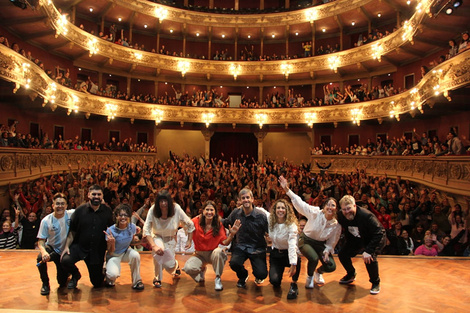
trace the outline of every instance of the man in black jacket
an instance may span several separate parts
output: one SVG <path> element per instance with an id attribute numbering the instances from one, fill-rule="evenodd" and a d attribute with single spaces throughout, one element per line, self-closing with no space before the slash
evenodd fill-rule
<path id="1" fill-rule="evenodd" d="M 338 214 L 338 221 L 342 226 L 345 232 L 346 241 L 339 252 L 338 256 L 347 273 L 339 282 L 341 284 L 350 284 L 355 280 L 356 274 L 351 258 L 362 252 L 364 262 L 366 266 L 372 285 L 370 292 L 372 294 L 378 294 L 380 291 L 380 280 L 379 276 L 377 254 L 384 248 L 386 236 L 384 228 L 372 212 L 364 208 L 357 207 L 354 198 L 349 195 L 345 195 L 340 201 L 341 210 Z"/>

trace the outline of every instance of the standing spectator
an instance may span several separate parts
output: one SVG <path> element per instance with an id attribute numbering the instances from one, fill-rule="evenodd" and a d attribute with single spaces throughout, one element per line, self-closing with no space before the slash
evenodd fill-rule
<path id="1" fill-rule="evenodd" d="M 256 208 L 253 204 L 254 198 L 251 190 L 247 188 L 243 188 L 239 193 L 239 199 L 241 203 L 241 207 L 234 210 L 224 222 L 226 228 L 235 225 L 236 220 L 240 220 L 241 224 L 240 229 L 235 238 L 230 265 L 231 269 L 236 272 L 238 279 L 237 288 L 246 288 L 246 282 L 248 279 L 248 272 L 244 266 L 244 262 L 248 259 L 250 259 L 256 284 L 262 284 L 268 273 L 266 259 L 266 250 L 267 244 L 264 236 L 268 231 L 268 221 L 265 213 L 262 208 Z"/>
<path id="2" fill-rule="evenodd" d="M 79 206 L 75 211 L 71 218 L 70 227 L 62 257 L 61 262 L 65 270 L 73 275 L 66 288 L 71 289 L 76 288 L 81 275 L 75 264 L 80 260 L 84 260 L 88 269 L 90 280 L 94 287 L 101 287 L 104 280 L 103 265 L 107 244 L 103 232 L 109 226 L 113 224 L 113 215 L 110 207 L 103 203 L 103 193 L 102 188 L 98 185 L 93 185 L 89 188 L 88 197 L 88 202 Z"/>
<path id="3" fill-rule="evenodd" d="M 60 288 L 65 287 L 67 282 L 68 274 L 63 268 L 60 262 L 60 257 L 65 245 L 71 218 L 74 210 L 67 210 L 67 201 L 64 195 L 60 193 L 58 193 L 53 197 L 52 206 L 54 210 L 52 214 L 47 215 L 41 222 L 37 238 L 38 238 L 38 247 L 40 252 L 37 258 L 37 265 L 42 283 L 41 295 L 48 295 L 50 292 L 50 286 L 47 268 L 47 262 L 52 261 L 56 264 L 57 280 Z"/>
<path id="4" fill-rule="evenodd" d="M 18 232 L 20 228 L 18 225 L 19 221 L 20 210 L 16 208 L 15 209 L 15 221 L 14 223 L 15 227 L 11 226 L 13 225 L 11 221 L 12 220 L 7 219 L 2 222 L 2 230 L 0 233 L 0 249 L 16 249 L 18 244 Z"/>
<path id="5" fill-rule="evenodd" d="M 369 292 L 374 295 L 380 293 L 380 281 L 377 256 L 384 246 L 386 237 L 385 230 L 373 213 L 356 206 L 354 197 L 346 194 L 340 201 L 341 210 L 338 215 L 338 220 L 345 230 L 345 235 L 346 241 L 339 252 L 338 256 L 347 273 L 339 282 L 341 284 L 350 284 L 355 280 L 356 272 L 352 262 L 352 257 L 362 252 L 363 259 L 369 275 L 372 286 Z"/>

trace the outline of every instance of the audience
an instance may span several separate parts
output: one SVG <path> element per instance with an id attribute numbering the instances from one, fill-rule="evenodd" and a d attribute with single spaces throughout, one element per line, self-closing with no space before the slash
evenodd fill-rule
<path id="1" fill-rule="evenodd" d="M 168 191 L 172 198 L 190 218 L 200 214 L 201 204 L 208 200 L 213 200 L 216 204 L 219 216 L 228 216 L 236 206 L 238 192 L 245 186 L 249 186 L 253 193 L 255 205 L 267 209 L 271 203 L 280 198 L 288 199 L 277 181 L 277 177 L 284 175 L 294 193 L 300 195 L 303 200 L 313 205 L 319 205 L 327 197 L 340 198 L 347 194 L 352 195 L 360 206 L 369 209 L 375 207 L 380 208 L 378 213 L 389 217 L 394 229 L 387 231 L 389 244 L 384 252 L 392 254 L 410 254 L 413 249 L 425 243 L 424 238 L 426 231 L 433 244 L 441 244 L 448 235 L 452 245 L 445 250 L 446 254 L 461 255 L 468 245 L 467 235 L 468 201 L 465 209 L 451 197 L 437 191 L 418 186 L 407 181 L 380 176 L 368 175 L 364 169 L 345 174 L 331 173 L 325 168 L 318 174 L 311 172 L 310 165 L 268 159 L 263 162 L 256 162 L 245 155 L 235 159 L 226 160 L 185 155 L 180 156 L 170 153 L 169 161 L 152 164 L 146 161 L 123 163 L 96 163 L 84 165 L 80 164 L 77 170 L 70 169 L 62 173 L 10 186 L 11 207 L 2 211 L 2 222 L 9 221 L 4 228 L 4 235 L 0 234 L 1 238 L 8 237 L 11 242 L 12 223 L 15 218 L 15 207 L 18 212 L 18 220 L 26 221 L 20 217 L 33 218 L 29 213 L 34 212 L 39 222 L 44 216 L 44 212 L 49 212 L 53 195 L 61 191 L 68 197 L 68 208 L 72 209 L 87 201 L 86 190 L 91 184 L 100 184 L 104 190 L 104 201 L 114 209 L 120 203 L 129 204 L 135 213 L 133 221 L 142 223 L 158 192 L 164 189 Z M 442 218 L 439 214 L 446 214 L 452 225 L 450 229 L 438 231 Z M 23 242 L 20 235 L 29 233 L 21 221 L 13 225 L 20 237 L 16 243 Z M 403 216 L 408 216 L 408 226 L 402 226 Z M 141 245 L 145 249 L 150 249 L 144 238 Z M 299 215 L 300 220 L 305 218 Z"/>

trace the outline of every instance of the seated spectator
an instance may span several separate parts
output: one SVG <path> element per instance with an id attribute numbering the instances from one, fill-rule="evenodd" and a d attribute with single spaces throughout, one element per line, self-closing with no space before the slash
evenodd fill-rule
<path id="1" fill-rule="evenodd" d="M 435 243 L 434 245 L 431 236 L 426 236 L 424 239 L 424 244 L 421 245 L 416 249 L 414 254 L 416 255 L 433 256 L 437 256 L 438 254 L 438 247 Z"/>

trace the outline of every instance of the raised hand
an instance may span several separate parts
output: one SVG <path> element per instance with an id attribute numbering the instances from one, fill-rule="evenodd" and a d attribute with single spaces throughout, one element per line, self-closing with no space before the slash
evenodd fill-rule
<path id="1" fill-rule="evenodd" d="M 289 189 L 288 181 L 281 175 L 278 180 L 281 186 L 284 190 L 285 191 L 287 192 Z"/>

